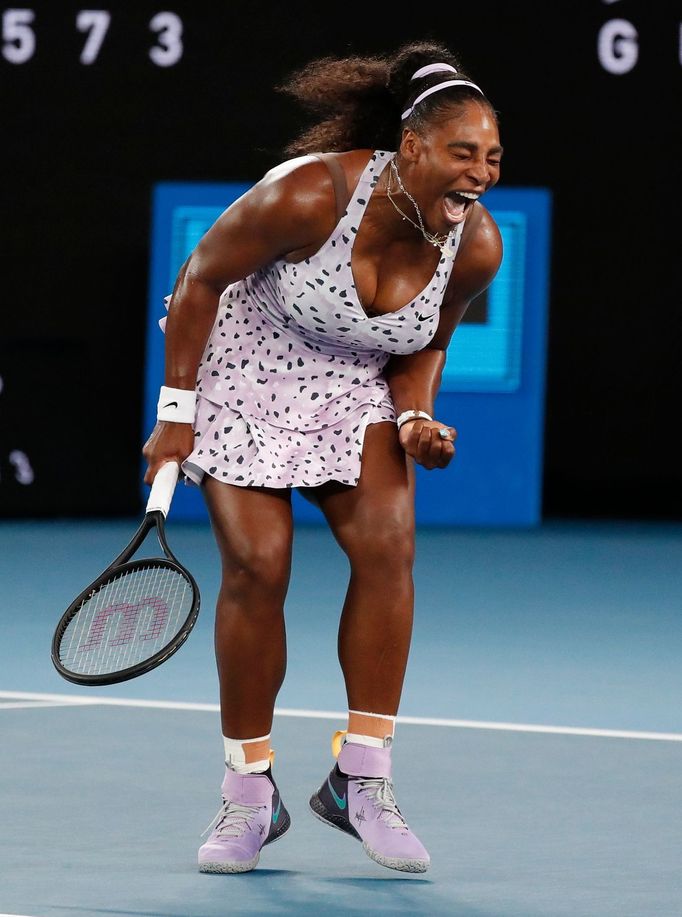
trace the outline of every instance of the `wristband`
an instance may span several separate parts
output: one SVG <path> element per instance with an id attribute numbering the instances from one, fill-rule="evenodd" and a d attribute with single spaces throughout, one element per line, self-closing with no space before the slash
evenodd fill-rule
<path id="1" fill-rule="evenodd" d="M 402 413 L 398 416 L 396 421 L 398 429 L 399 430 L 403 424 L 411 420 L 422 418 L 431 421 L 434 419 L 427 413 L 420 410 L 409 410 Z"/>
<path id="2" fill-rule="evenodd" d="M 157 408 L 157 420 L 184 423 L 193 423 L 195 417 L 196 397 L 196 391 L 161 386 Z"/>

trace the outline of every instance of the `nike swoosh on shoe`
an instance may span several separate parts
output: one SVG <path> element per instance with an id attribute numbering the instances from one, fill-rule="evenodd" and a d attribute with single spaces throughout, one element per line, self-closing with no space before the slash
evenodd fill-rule
<path id="1" fill-rule="evenodd" d="M 272 820 L 273 824 L 277 824 L 279 817 L 281 809 L 281 797 L 279 797 L 277 805 L 276 810 L 273 811 L 272 816 Z"/>
<path id="2" fill-rule="evenodd" d="M 332 795 L 338 807 L 338 808 L 342 810 L 346 808 L 347 802 L 346 793 L 341 797 L 336 793 L 328 777 L 327 782 Z"/>

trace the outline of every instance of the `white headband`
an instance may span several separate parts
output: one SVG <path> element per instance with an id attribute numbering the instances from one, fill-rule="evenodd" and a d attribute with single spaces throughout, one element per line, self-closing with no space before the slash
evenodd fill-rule
<path id="1" fill-rule="evenodd" d="M 432 73 L 448 71 L 451 72 L 456 73 L 457 71 L 455 67 L 449 64 L 442 62 L 444 63 L 435 63 L 427 65 L 417 70 L 411 77 L 411 81 L 423 77 Z"/>
<path id="2" fill-rule="evenodd" d="M 427 97 L 436 92 L 449 87 L 461 85 L 462 86 L 468 86 L 473 88 L 483 95 L 483 91 L 473 82 L 465 80 L 449 80 L 431 87 L 423 92 L 415 99 L 410 108 L 403 112 L 400 120 L 404 120 L 410 116 L 416 106 Z"/>

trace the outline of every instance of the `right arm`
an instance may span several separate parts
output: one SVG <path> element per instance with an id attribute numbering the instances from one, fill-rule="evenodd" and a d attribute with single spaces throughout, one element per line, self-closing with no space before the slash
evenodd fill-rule
<path id="1" fill-rule="evenodd" d="M 206 233 L 179 272 L 171 297 L 165 335 L 165 386 L 194 391 L 199 364 L 216 317 L 220 296 L 226 287 L 287 254 L 324 241 L 332 231 L 335 218 L 334 194 L 328 168 L 315 157 L 301 157 L 276 167 L 226 210 Z M 167 461 L 182 462 L 193 449 L 194 436 L 191 424 L 159 420 L 142 450 L 149 466 L 144 481 L 151 484 L 159 468 Z"/>

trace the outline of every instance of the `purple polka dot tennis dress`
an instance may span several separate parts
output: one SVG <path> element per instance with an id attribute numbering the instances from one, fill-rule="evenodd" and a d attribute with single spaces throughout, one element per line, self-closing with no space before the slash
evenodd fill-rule
<path id="1" fill-rule="evenodd" d="M 389 388 L 381 372 L 392 354 L 407 354 L 424 348 L 437 330 L 439 310 L 455 257 L 442 257 L 425 289 L 413 300 L 393 313 L 371 317 L 362 310 L 351 271 L 352 246 L 371 194 L 392 153 L 376 150 L 364 169 L 347 208 L 333 232 L 316 254 L 295 265 L 281 259 L 228 286 L 221 296 L 217 316 L 198 370 L 195 447 L 181 467 L 189 480 L 199 485 L 204 474 L 234 485 L 283 488 L 316 486 L 332 479 L 352 486 L 358 482 L 365 429 L 368 424 L 396 419 Z M 452 228 L 449 245 L 456 253 L 464 223 Z"/>

